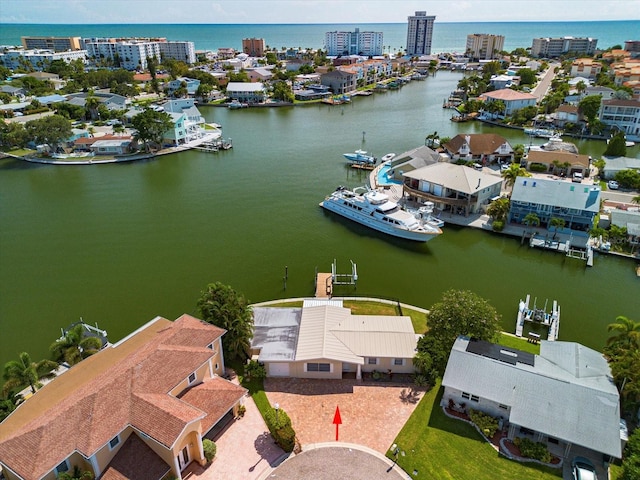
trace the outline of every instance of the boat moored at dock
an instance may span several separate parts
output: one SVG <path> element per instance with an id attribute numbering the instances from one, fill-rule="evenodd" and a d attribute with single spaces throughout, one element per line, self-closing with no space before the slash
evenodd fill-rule
<path id="1" fill-rule="evenodd" d="M 366 151 L 359 149 L 352 153 L 346 153 L 342 155 L 351 162 L 355 163 L 368 164 L 375 164 L 378 160 L 373 156 L 369 155 Z"/>
<path id="2" fill-rule="evenodd" d="M 319 205 L 328 210 L 373 229 L 393 236 L 419 242 L 426 242 L 440 235 L 442 231 L 436 222 L 431 222 L 430 212 L 424 209 L 414 214 L 404 210 L 396 203 L 390 200 L 385 193 L 360 187 L 353 190 L 340 186 Z"/>

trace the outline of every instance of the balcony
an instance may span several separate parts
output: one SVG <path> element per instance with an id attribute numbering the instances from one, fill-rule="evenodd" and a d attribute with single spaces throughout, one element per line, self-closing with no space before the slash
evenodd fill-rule
<path id="1" fill-rule="evenodd" d="M 466 198 L 460 199 L 461 198 L 456 198 L 437 196 L 431 193 L 422 191 L 408 186 L 403 184 L 404 193 L 416 197 L 436 203 L 445 203 L 443 204 L 459 207 L 466 207 L 469 203 Z"/>

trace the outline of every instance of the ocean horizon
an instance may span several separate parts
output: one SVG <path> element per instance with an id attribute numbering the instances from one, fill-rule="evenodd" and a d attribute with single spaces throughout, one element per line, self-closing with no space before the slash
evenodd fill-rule
<path id="1" fill-rule="evenodd" d="M 163 37 L 169 40 L 193 41 L 197 50 L 216 50 L 220 48 L 234 48 L 241 51 L 242 38 L 263 38 L 268 46 L 279 48 L 324 48 L 325 33 L 331 31 L 353 31 L 356 27 L 363 31 L 379 31 L 383 33 L 385 49 L 392 54 L 406 47 L 407 23 L 379 23 L 255 24 L 129 24 L 63 25 L 59 24 L 2 24 L 0 31 L 0 45 L 5 46 L 21 45 L 21 36 L 78 36 L 83 38 L 98 37 Z M 464 52 L 467 34 L 483 33 L 505 35 L 505 51 L 531 47 L 533 38 L 570 36 L 597 38 L 599 50 L 623 44 L 627 40 L 640 40 L 640 20 L 616 20 L 618 21 L 534 22 L 435 22 L 431 52 Z"/>

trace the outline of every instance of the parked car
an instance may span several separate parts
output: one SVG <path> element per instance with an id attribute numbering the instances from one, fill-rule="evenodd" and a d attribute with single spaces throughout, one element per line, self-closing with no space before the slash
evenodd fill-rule
<path id="1" fill-rule="evenodd" d="M 616 190 L 620 187 L 619 186 L 618 182 L 614 180 L 611 180 L 607 182 L 608 189 L 612 190 Z"/>
<path id="2" fill-rule="evenodd" d="M 500 172 L 504 172 L 508 170 L 509 170 L 511 164 L 509 163 L 503 163 L 500 167 Z"/>
<path id="3" fill-rule="evenodd" d="M 573 476 L 574 480 L 597 480 L 596 471 L 594 465 L 587 459 L 583 457 L 575 457 L 572 462 L 572 468 Z"/>
<path id="4" fill-rule="evenodd" d="M 581 183 L 583 179 L 583 174 L 578 172 L 574 172 L 572 177 L 572 181 L 576 183 Z"/>

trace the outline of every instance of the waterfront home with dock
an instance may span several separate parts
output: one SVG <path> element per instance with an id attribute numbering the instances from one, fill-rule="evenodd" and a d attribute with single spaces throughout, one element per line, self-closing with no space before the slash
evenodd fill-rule
<path id="1" fill-rule="evenodd" d="M 450 403 L 460 408 L 478 410 L 500 419 L 510 441 L 520 437 L 544 443 L 554 454 L 567 459 L 579 454 L 593 458 L 600 471 L 614 458 L 621 458 L 622 452 L 619 393 L 613 381 L 608 363 L 601 353 L 574 342 L 554 341 L 542 341 L 539 356 L 482 341 L 459 337 L 453 345 L 442 382 L 444 389 L 441 406 L 445 407 Z"/>
<path id="2" fill-rule="evenodd" d="M 498 101 L 499 100 L 503 102 L 505 106 L 505 110 L 501 113 L 505 116 L 510 116 L 517 110 L 519 110 L 528 106 L 535 106 L 537 101 L 537 97 L 530 93 L 513 90 L 509 88 L 501 89 L 481 94 L 480 99 L 486 102 Z"/>
<path id="3" fill-rule="evenodd" d="M 404 179 L 403 192 L 411 200 L 422 202 L 430 201 L 434 203 L 437 209 L 467 216 L 472 213 L 482 213 L 482 207 L 488 204 L 492 198 L 499 197 L 503 178 L 462 165 L 442 162 L 423 167 L 403 174 Z"/>
<path id="4" fill-rule="evenodd" d="M 579 184 L 565 180 L 522 177 L 517 177 L 513 187 L 509 211 L 507 219 L 508 223 L 522 223 L 529 213 L 535 213 L 540 221 L 540 226 L 546 228 L 552 228 L 551 219 L 556 218 L 564 221 L 564 229 L 570 230 L 573 235 L 587 236 L 589 231 L 593 227 L 595 216 L 599 213 L 601 191 L 599 186 L 583 184 Z"/>
<path id="5" fill-rule="evenodd" d="M 252 358 L 266 365 L 267 376 L 324 379 L 356 378 L 361 380 L 363 372 L 414 373 L 412 362 L 418 341 L 409 316 L 353 315 L 350 309 L 342 307 L 342 300 L 305 300 L 302 308 L 253 307 L 254 335 L 251 346 Z"/>

